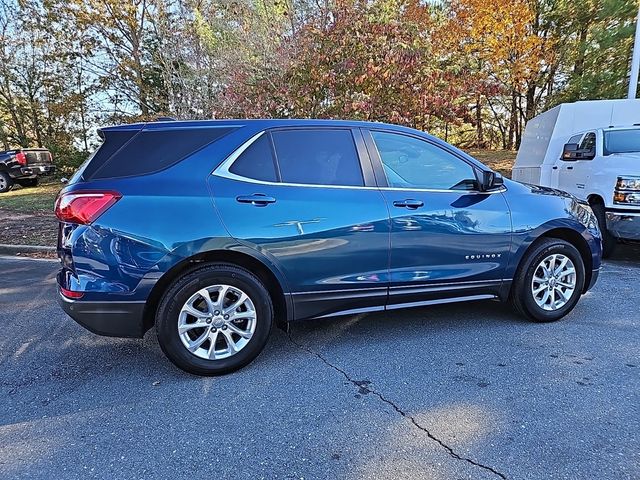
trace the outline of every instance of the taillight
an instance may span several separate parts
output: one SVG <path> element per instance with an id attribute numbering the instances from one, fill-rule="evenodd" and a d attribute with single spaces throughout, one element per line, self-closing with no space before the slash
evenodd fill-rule
<path id="1" fill-rule="evenodd" d="M 27 158 L 24 152 L 17 152 L 15 157 L 17 162 L 21 165 L 26 166 L 27 164 Z"/>
<path id="2" fill-rule="evenodd" d="M 83 297 L 84 293 L 82 292 L 74 291 L 66 289 L 62 287 L 60 287 L 60 291 L 62 294 L 64 296 L 71 299 L 77 299 Z"/>
<path id="3" fill-rule="evenodd" d="M 60 195 L 56 200 L 55 209 L 55 214 L 61 221 L 82 224 L 88 224 L 94 221 L 103 213 L 121 198 L 121 193 L 110 191 L 79 191 L 77 192 L 71 192 Z"/>

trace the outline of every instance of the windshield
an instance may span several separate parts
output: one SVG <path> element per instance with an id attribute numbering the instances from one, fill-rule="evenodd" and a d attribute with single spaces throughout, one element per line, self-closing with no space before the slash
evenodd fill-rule
<path id="1" fill-rule="evenodd" d="M 640 152 L 640 128 L 635 129 L 615 130 L 604 131 L 604 138 L 603 153 L 606 155 L 617 153 L 621 153 Z"/>

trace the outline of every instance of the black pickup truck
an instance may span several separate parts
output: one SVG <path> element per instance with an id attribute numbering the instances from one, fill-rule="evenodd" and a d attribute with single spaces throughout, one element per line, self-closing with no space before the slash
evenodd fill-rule
<path id="1" fill-rule="evenodd" d="M 50 175 L 55 172 L 51 153 L 47 149 L 41 148 L 32 148 L 30 149 L 20 149 L 16 150 L 0 151 L 0 193 L 3 193 L 11 189 L 16 183 L 25 187 L 34 186 L 38 185 L 38 175 Z"/>

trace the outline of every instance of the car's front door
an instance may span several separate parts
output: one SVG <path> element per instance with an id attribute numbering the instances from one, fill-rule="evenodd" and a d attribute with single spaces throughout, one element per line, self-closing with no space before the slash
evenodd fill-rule
<path id="1" fill-rule="evenodd" d="M 582 199 L 585 199 L 586 185 L 588 181 L 593 159 L 596 151 L 596 132 L 588 132 L 581 136 L 580 141 L 576 142 L 574 136 L 568 143 L 578 143 L 579 150 L 586 158 L 570 160 L 560 160 L 559 165 L 559 170 L 558 189 L 571 193 Z"/>
<path id="2" fill-rule="evenodd" d="M 500 190 L 489 192 L 478 192 L 474 166 L 455 153 L 423 138 L 391 131 L 371 130 L 365 135 L 381 188 L 391 214 L 390 288 L 388 308 L 407 303 L 438 300 L 456 297 L 473 297 L 484 298 L 499 291 L 508 259 L 511 240 L 511 220 L 508 206 Z"/>
<path id="3" fill-rule="evenodd" d="M 216 206 L 230 235 L 267 256 L 284 274 L 291 292 L 296 318 L 315 317 L 362 309 L 383 309 L 386 301 L 390 226 L 387 208 L 381 193 L 376 187 L 370 160 L 360 131 L 346 128 L 286 128 L 266 131 L 245 144 L 216 170 L 209 180 Z"/>

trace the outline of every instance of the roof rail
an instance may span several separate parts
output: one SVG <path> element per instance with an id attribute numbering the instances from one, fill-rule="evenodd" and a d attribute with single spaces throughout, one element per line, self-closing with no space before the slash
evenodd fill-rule
<path id="1" fill-rule="evenodd" d="M 153 122 L 158 122 L 173 121 L 177 121 L 175 118 L 166 116 L 168 117 L 158 117 L 153 120 Z"/>

